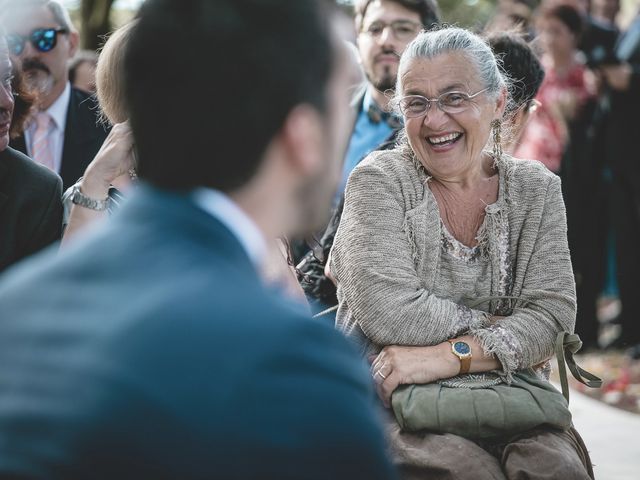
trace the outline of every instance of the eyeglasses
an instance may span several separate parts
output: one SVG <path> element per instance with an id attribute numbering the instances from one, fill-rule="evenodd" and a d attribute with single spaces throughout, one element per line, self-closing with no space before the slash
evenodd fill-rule
<path id="1" fill-rule="evenodd" d="M 444 112 L 450 114 L 455 114 L 463 112 L 469 107 L 471 99 L 488 90 L 488 87 L 471 95 L 463 92 L 454 91 L 450 92 L 446 92 L 434 99 L 430 99 L 420 95 L 410 95 L 400 98 L 399 103 L 400 110 L 406 118 L 412 118 L 421 116 L 427 113 L 432 103 L 436 103 L 439 109 Z"/>
<path id="2" fill-rule="evenodd" d="M 392 33 L 395 38 L 400 41 L 408 41 L 413 39 L 418 34 L 422 27 L 420 24 L 407 20 L 397 20 L 390 23 L 389 24 L 381 21 L 375 21 L 366 29 L 361 32 L 364 33 L 373 38 L 379 38 L 387 27 L 391 28 Z"/>
<path id="3" fill-rule="evenodd" d="M 27 41 L 29 41 L 35 49 L 41 52 L 49 52 L 56 46 L 58 34 L 65 34 L 69 33 L 69 30 L 65 28 L 40 28 L 34 30 L 27 36 L 23 36 L 16 34 L 10 34 L 6 36 L 7 43 L 12 54 L 18 56 L 23 52 Z"/>

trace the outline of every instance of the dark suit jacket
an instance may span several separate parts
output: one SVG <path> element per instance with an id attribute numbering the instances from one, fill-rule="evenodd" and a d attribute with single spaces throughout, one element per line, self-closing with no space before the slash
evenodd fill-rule
<path id="1" fill-rule="evenodd" d="M 62 221 L 61 180 L 57 175 L 45 167 L 37 164 L 20 152 L 8 148 L 0 153 L 0 271 L 21 259 L 60 239 Z"/>
<path id="2" fill-rule="evenodd" d="M 375 418 L 372 395 L 366 370 L 341 334 L 319 322 L 306 318 L 301 311 L 269 293 L 262 285 L 250 261 L 234 236 L 223 225 L 182 196 L 143 187 L 108 223 L 75 248 L 68 248 L 56 258 L 45 254 L 0 280 L 0 475 L 16 474 L 45 478 L 111 478 L 330 479 L 380 479 L 394 476 L 385 457 L 382 435 Z"/>
<path id="3" fill-rule="evenodd" d="M 606 119 L 605 154 L 615 175 L 631 182 L 638 196 L 638 201 L 640 206 L 640 164 L 637 160 L 637 141 L 638 133 L 637 120 L 640 109 L 640 13 L 619 40 L 616 50 L 619 59 L 630 64 L 632 68 L 632 74 L 629 88 L 625 91 L 617 91 L 610 88 L 610 111 Z"/>
<path id="4" fill-rule="evenodd" d="M 72 185 L 83 175 L 86 168 L 96 155 L 110 130 L 98 121 L 98 107 L 95 97 L 72 87 L 67 114 L 60 175 L 63 180 L 63 192 Z M 27 150 L 24 135 L 13 140 L 10 145 L 17 150 L 27 154 Z"/>

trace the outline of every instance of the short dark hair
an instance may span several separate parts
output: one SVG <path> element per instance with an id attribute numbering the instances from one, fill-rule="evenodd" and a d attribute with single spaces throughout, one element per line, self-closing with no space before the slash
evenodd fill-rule
<path id="1" fill-rule="evenodd" d="M 519 33 L 512 32 L 495 33 L 488 36 L 487 40 L 495 55 L 500 61 L 502 69 L 512 81 L 511 100 L 507 110 L 514 111 L 527 104 L 535 97 L 544 79 L 544 68 L 532 49 Z"/>
<path id="2" fill-rule="evenodd" d="M 555 18 L 562 22 L 571 32 L 575 36 L 577 40 L 579 40 L 584 30 L 585 24 L 583 17 L 575 7 L 569 4 L 562 4 L 554 6 L 550 6 L 542 10 L 541 15 L 542 19 Z"/>
<path id="3" fill-rule="evenodd" d="M 199 186 L 211 187 L 227 192 L 245 185 L 258 170 L 263 153 L 293 108 L 308 103 L 324 113 L 327 85 L 334 67 L 334 47 L 330 30 L 329 5 L 322 0 L 178 0 L 147 0 L 140 9 L 139 22 L 126 46 L 125 63 L 125 94 L 137 149 L 139 176 L 154 184 L 170 190 L 184 190 Z"/>
<path id="4" fill-rule="evenodd" d="M 409 10 L 418 13 L 421 19 L 422 25 L 427 29 L 440 23 L 440 18 L 438 6 L 435 0 L 382 0 L 384 1 L 396 3 Z M 362 26 L 362 21 L 369 6 L 374 0 L 356 0 L 355 5 L 355 11 L 358 30 L 361 30 Z"/>

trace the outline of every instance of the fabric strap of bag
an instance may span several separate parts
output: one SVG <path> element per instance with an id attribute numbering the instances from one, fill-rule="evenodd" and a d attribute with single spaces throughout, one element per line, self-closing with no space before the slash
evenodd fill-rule
<path id="1" fill-rule="evenodd" d="M 338 307 L 338 305 L 334 305 L 336 306 L 333 306 L 324 310 L 313 315 L 313 318 L 319 318 L 323 316 L 327 315 L 335 311 L 337 311 Z"/>
<path id="2" fill-rule="evenodd" d="M 557 359 L 563 396 L 569 401 L 569 392 L 567 376 L 565 364 L 569 367 L 569 369 L 576 380 L 585 385 L 592 388 L 600 388 L 603 380 L 578 366 L 573 356 L 582 347 L 582 342 L 577 334 L 571 334 L 565 331 L 561 331 L 557 337 L 555 351 Z"/>
<path id="3" fill-rule="evenodd" d="M 562 392 L 565 398 L 569 403 L 569 389 L 566 368 L 568 364 L 569 369 L 576 380 L 585 385 L 591 388 L 600 388 L 603 380 L 578 366 L 573 355 L 579 351 L 582 346 L 582 342 L 577 334 L 562 330 L 556 338 L 555 349 Z M 560 328 L 563 329 L 562 325 L 557 319 L 548 309 L 536 302 L 513 296 L 488 296 L 475 299 L 469 307 L 474 308 L 485 302 L 505 300 L 521 303 L 523 307 L 531 304 L 542 310 L 553 319 Z"/>

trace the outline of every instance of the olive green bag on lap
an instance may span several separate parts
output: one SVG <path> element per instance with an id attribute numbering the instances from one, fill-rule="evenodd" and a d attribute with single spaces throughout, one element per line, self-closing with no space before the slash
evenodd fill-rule
<path id="1" fill-rule="evenodd" d="M 425 385 L 409 385 L 397 388 L 392 397 L 392 403 L 395 416 L 401 428 L 408 431 L 428 430 L 441 433 L 451 433 L 471 439 L 483 439 L 514 435 L 544 425 L 566 430 L 571 426 L 571 415 L 565 397 L 549 383 L 536 377 L 532 370 L 516 372 L 511 384 L 500 383 L 488 386 L 477 386 L 453 387 L 437 383 Z"/>
<path id="2" fill-rule="evenodd" d="M 577 380 L 590 387 L 600 387 L 602 382 L 599 378 L 585 371 L 576 365 L 573 355 L 583 345 L 578 336 L 565 331 L 559 333 L 555 347 L 562 387 L 562 394 L 548 382 L 538 377 L 531 368 L 514 373 L 512 384 L 505 384 L 498 375 L 493 373 L 469 374 L 429 384 L 420 385 L 416 384 L 402 386 L 396 389 L 392 396 L 392 406 L 396 419 L 403 430 L 410 431 L 427 430 L 440 433 L 451 433 L 470 439 L 488 439 L 511 436 L 541 426 L 548 426 L 566 431 L 571 425 L 571 414 L 568 408 L 569 394 L 565 362 Z"/>

